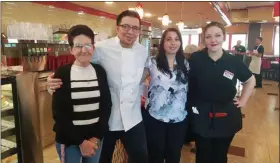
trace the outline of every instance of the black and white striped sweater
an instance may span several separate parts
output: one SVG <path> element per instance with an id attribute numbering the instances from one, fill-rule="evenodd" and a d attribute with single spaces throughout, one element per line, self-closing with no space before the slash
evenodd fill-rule
<path id="1" fill-rule="evenodd" d="M 107 81 L 106 72 L 100 65 L 92 64 L 87 67 L 79 67 L 72 64 L 61 66 L 55 73 L 55 78 L 59 78 L 62 80 L 63 84 L 61 88 L 56 90 L 53 95 L 53 117 L 55 121 L 54 130 L 56 133 L 56 141 L 61 144 L 72 145 L 77 145 L 82 144 L 83 140 L 95 137 L 102 139 L 104 134 L 108 129 L 108 122 L 111 111 L 111 97 Z"/>

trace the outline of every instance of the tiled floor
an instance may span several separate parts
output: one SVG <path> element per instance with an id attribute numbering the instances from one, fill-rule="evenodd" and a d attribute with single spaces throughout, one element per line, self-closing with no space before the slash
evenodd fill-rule
<path id="1" fill-rule="evenodd" d="M 229 160 L 229 163 L 279 163 L 279 109 L 275 111 L 275 108 L 279 108 L 279 90 L 278 83 L 268 81 L 264 81 L 263 89 L 255 89 L 252 96 L 249 101 L 246 107 L 242 109 L 244 115 L 243 118 L 243 128 L 235 137 L 232 143 L 233 148 L 228 156 Z M 54 145 L 49 147 L 45 149 L 44 154 L 44 163 L 59 163 Z M 181 163 L 195 163 L 195 159 L 194 154 L 190 153 L 190 147 L 184 145 L 182 153 Z M 245 157 L 237 156 L 238 153 L 243 152 L 239 150 L 245 150 Z"/>

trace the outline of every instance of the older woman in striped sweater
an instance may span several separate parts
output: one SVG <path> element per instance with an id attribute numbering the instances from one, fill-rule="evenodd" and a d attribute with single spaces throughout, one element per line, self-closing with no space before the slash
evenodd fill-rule
<path id="1" fill-rule="evenodd" d="M 55 121 L 54 128 L 56 135 L 56 145 L 58 154 L 62 163 L 80 163 L 82 159 L 82 163 L 98 163 L 101 150 L 100 143 L 105 132 L 108 131 L 108 122 L 111 110 L 111 98 L 105 71 L 100 65 L 93 64 L 90 62 L 94 51 L 94 33 L 90 28 L 84 25 L 78 25 L 71 28 L 68 34 L 68 39 L 71 53 L 75 56 L 76 60 L 73 63 L 62 66 L 56 71 L 54 77 L 62 79 L 63 85 L 53 93 L 53 117 Z"/>

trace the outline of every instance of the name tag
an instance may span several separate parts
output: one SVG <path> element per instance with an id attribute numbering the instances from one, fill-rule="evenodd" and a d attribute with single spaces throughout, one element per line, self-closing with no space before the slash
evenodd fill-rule
<path id="1" fill-rule="evenodd" d="M 225 77 L 231 80 L 233 79 L 234 75 L 232 72 L 225 70 L 224 74 L 222 75 Z"/>

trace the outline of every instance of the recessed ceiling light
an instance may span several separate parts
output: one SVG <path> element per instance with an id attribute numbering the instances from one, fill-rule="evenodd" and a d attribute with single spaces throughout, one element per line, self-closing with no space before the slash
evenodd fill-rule
<path id="1" fill-rule="evenodd" d="M 205 22 L 208 24 L 209 24 L 212 22 L 210 21 Z"/>
<path id="2" fill-rule="evenodd" d="M 79 15 L 84 15 L 85 13 L 83 11 L 79 11 L 78 14 Z"/>
<path id="3" fill-rule="evenodd" d="M 135 8 L 128 8 L 128 10 L 135 11 Z"/>
<path id="4" fill-rule="evenodd" d="M 111 1 L 108 1 L 104 3 L 108 4 L 113 4 L 113 2 Z"/>
<path id="5" fill-rule="evenodd" d="M 151 13 L 145 13 L 146 18 L 147 17 L 151 17 L 152 16 Z"/>

